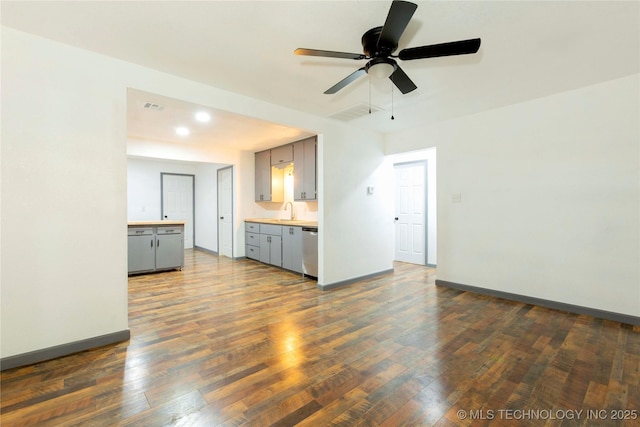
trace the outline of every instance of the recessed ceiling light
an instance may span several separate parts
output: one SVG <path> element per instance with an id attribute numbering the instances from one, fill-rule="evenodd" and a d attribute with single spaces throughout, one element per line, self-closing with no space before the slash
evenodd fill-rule
<path id="1" fill-rule="evenodd" d="M 211 119 L 211 115 L 206 112 L 197 112 L 195 116 L 196 120 L 200 122 L 209 122 Z"/>
<path id="2" fill-rule="evenodd" d="M 190 132 L 188 128 L 184 127 L 176 127 L 175 130 L 176 134 L 180 136 L 185 136 L 189 135 Z"/>

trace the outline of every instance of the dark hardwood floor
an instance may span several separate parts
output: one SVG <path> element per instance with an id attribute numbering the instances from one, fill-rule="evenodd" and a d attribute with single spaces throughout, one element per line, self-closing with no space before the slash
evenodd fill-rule
<path id="1" fill-rule="evenodd" d="M 235 261 L 196 251 L 187 251 L 184 270 L 129 278 L 130 341 L 1 373 L 1 426 L 33 425 L 44 426 L 241 426 L 325 426 L 591 425 L 640 426 L 640 328 L 434 286 L 436 270 L 397 262 L 394 273 L 329 291 L 317 291 L 314 281 L 248 260 Z"/>

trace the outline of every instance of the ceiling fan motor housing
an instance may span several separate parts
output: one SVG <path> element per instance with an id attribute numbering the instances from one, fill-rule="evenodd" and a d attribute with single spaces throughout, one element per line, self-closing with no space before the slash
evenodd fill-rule
<path id="1" fill-rule="evenodd" d="M 391 55 L 397 48 L 397 44 L 392 44 L 394 43 L 379 46 L 378 43 L 383 27 L 379 26 L 371 29 L 364 33 L 362 37 L 362 44 L 364 53 L 370 58 L 387 57 Z"/>

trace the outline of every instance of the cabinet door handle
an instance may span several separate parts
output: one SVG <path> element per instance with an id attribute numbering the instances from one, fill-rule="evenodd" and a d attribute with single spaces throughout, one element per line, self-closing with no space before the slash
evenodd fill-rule
<path id="1" fill-rule="evenodd" d="M 159 247 L 160 245 L 160 241 L 158 238 L 156 245 L 156 247 Z"/>
<path id="2" fill-rule="evenodd" d="M 153 248 L 153 241 L 154 243 L 153 238 L 150 242 L 150 247 Z"/>

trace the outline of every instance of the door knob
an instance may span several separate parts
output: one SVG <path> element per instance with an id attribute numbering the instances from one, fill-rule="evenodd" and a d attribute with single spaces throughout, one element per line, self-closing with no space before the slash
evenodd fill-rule
<path id="1" fill-rule="evenodd" d="M 400 219 L 397 217 L 395 217 L 394 220 L 397 221 Z"/>

